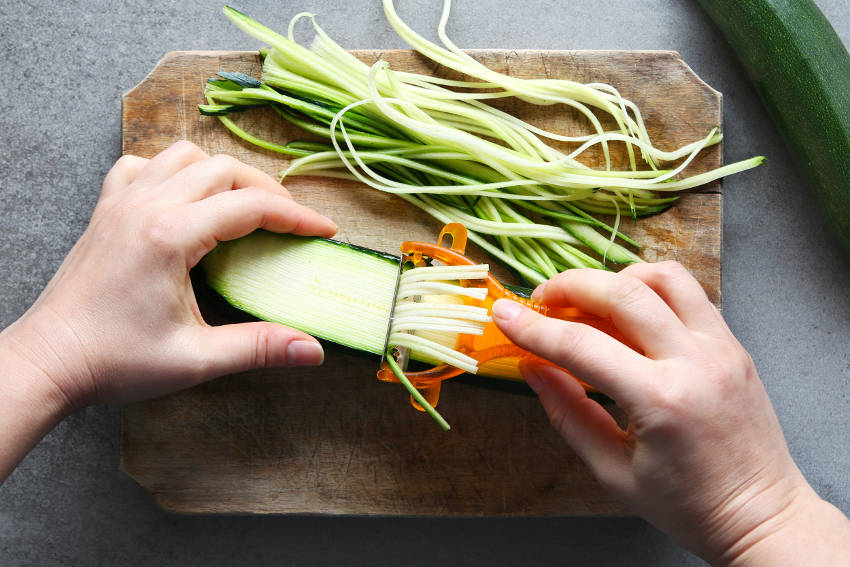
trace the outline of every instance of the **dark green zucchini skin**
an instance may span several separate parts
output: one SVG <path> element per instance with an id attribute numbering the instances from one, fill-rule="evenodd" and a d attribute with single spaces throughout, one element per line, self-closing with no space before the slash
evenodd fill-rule
<path id="1" fill-rule="evenodd" d="M 815 199 L 825 215 L 827 223 L 850 253 L 850 54 L 820 9 L 810 0 L 699 0 L 735 50 L 768 111 L 777 126 L 813 191 Z"/>

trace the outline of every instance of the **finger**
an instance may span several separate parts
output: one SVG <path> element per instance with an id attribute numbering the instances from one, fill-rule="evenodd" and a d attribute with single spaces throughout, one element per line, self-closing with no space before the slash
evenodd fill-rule
<path id="1" fill-rule="evenodd" d="M 722 332 L 724 336 L 728 334 L 728 329 L 718 310 L 709 300 L 703 288 L 684 266 L 674 260 L 657 263 L 637 263 L 629 266 L 619 273 L 638 278 L 658 294 L 661 298 L 683 322 L 689 329 L 705 332 Z"/>
<path id="2" fill-rule="evenodd" d="M 201 380 L 207 380 L 223 375 L 259 368 L 287 366 L 311 366 L 320 365 L 324 358 L 323 349 L 316 339 L 307 334 L 279 324 L 264 322 L 252 322 L 212 327 L 198 327 L 192 328 L 191 342 L 201 358 L 197 363 L 197 377 Z"/>
<path id="3" fill-rule="evenodd" d="M 188 206 L 188 212 L 184 215 L 185 231 L 183 235 L 190 247 L 189 260 L 193 266 L 219 242 L 236 239 L 260 228 L 281 233 L 292 233 L 297 235 L 331 237 L 338 229 L 333 222 L 314 210 L 298 203 L 289 198 L 257 188 L 244 188 L 217 194 Z"/>
<path id="4" fill-rule="evenodd" d="M 124 155 L 115 163 L 106 176 L 102 185 L 101 194 L 102 199 L 125 188 L 133 182 L 143 167 L 147 164 L 149 160 L 144 158 L 132 155 Z"/>
<path id="5" fill-rule="evenodd" d="M 230 156 L 221 154 L 209 158 L 194 162 L 173 175 L 164 185 L 165 192 L 174 196 L 175 200 L 186 203 L 197 201 L 221 192 L 248 187 L 257 187 L 282 196 L 291 197 L 289 191 L 269 175 Z"/>
<path id="6" fill-rule="evenodd" d="M 210 157 L 193 143 L 186 141 L 180 141 L 173 144 L 149 160 L 136 177 L 137 184 L 147 187 L 159 185 L 189 165 Z"/>
<path id="7" fill-rule="evenodd" d="M 522 365 L 519 370 L 529 383 L 536 382 L 534 387 L 551 423 L 556 430 L 590 468 L 595 471 L 602 471 L 599 476 L 608 476 L 607 483 L 612 484 L 611 476 L 623 473 L 628 470 L 626 434 L 617 424 L 613 417 L 599 404 L 588 397 L 584 389 L 577 380 L 560 370 L 550 366 L 538 365 Z"/>
<path id="8" fill-rule="evenodd" d="M 610 320 L 630 344 L 634 345 L 651 358 L 664 358 L 682 355 L 683 347 L 692 343 L 692 339 L 687 328 L 671 309 L 652 289 L 637 278 L 626 275 L 594 269 L 580 269 L 563 272 L 548 282 L 537 294 L 541 302 L 548 305 L 570 305 L 590 314 Z"/>
<path id="9" fill-rule="evenodd" d="M 510 300 L 500 299 L 493 306 L 494 321 L 502 332 L 515 344 L 570 371 L 575 376 L 617 401 L 627 412 L 637 404 L 644 401 L 644 388 L 636 376 L 651 375 L 650 362 L 643 356 L 602 332 L 588 325 L 549 318 Z"/>

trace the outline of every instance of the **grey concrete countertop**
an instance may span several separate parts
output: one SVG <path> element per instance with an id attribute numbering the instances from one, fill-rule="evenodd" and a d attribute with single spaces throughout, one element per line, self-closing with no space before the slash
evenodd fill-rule
<path id="1" fill-rule="evenodd" d="M 785 431 L 795 460 L 818 492 L 848 513 L 850 502 L 850 258 L 828 234 L 789 155 L 722 37 L 694 0 L 573 0 L 569 2 L 457 0 L 449 32 L 462 48 L 673 49 L 708 83 L 724 94 L 725 161 L 729 162 L 756 154 L 770 156 L 766 167 L 725 180 L 723 310 L 730 326 L 755 359 Z M 567 563 L 574 565 L 699 565 L 703 563 L 636 518 L 480 519 L 431 519 L 283 517 L 186 517 L 164 514 L 134 481 L 118 470 L 118 409 L 92 406 L 63 421 L 33 451 L 0 489 L 0 565 L 205 565 L 290 564 L 509 565 Z M 10 324 L 30 306 L 85 227 L 106 171 L 120 155 L 121 94 L 139 82 L 168 50 L 256 49 L 259 45 L 223 19 L 218 2 L 153 0 L 48 2 L 7 2 L 0 14 L 2 73 L 0 108 L 0 327 Z M 296 2 L 242 0 L 235 6 L 281 30 L 295 13 L 306 9 L 320 14 L 322 26 L 346 48 L 405 48 L 386 23 L 378 1 L 300 0 Z M 439 1 L 400 0 L 399 11 L 417 29 L 435 38 Z M 844 0 L 817 0 L 845 43 L 850 45 L 850 4 Z"/>

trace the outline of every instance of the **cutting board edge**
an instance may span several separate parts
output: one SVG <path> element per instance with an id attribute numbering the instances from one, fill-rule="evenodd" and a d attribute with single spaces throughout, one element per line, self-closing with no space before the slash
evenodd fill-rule
<path id="1" fill-rule="evenodd" d="M 622 518 L 637 517 L 635 513 L 612 500 L 609 506 L 601 506 L 597 508 L 580 510 L 576 508 L 567 513 L 561 511 L 521 513 L 523 512 L 489 511 L 485 513 L 471 513 L 459 512 L 449 509 L 438 512 L 419 512 L 381 510 L 377 511 L 364 508 L 339 506 L 336 510 L 329 507 L 320 512 L 305 506 L 293 506 L 287 509 L 275 508 L 261 509 L 257 507 L 247 507 L 220 505 L 207 505 L 189 504 L 169 492 L 152 490 L 139 483 L 151 496 L 157 507 L 169 514 L 205 516 L 231 515 L 246 516 L 295 516 L 320 518 L 369 517 L 375 518 L 446 519 L 478 519 L 487 518 L 514 519 L 600 517 L 611 517 Z"/>
<path id="2" fill-rule="evenodd" d="M 500 53 L 508 53 L 520 55 L 537 54 L 578 54 L 619 55 L 643 55 L 668 56 L 679 64 L 710 92 L 722 100 L 722 93 L 714 88 L 701 78 L 676 50 L 656 49 L 628 50 L 590 49 L 563 50 L 559 49 L 505 49 L 471 48 L 462 50 L 469 54 Z M 186 56 L 191 56 L 254 55 L 258 56 L 258 52 L 253 50 L 175 50 L 166 53 L 158 59 L 152 70 L 135 85 L 123 93 L 122 99 L 130 96 L 154 74 L 160 66 L 175 58 Z M 390 53 L 407 52 L 414 52 L 414 49 L 389 49 L 358 48 L 348 50 L 353 53 L 382 52 Z M 722 116 L 722 105 L 718 110 L 718 114 Z"/>
<path id="3" fill-rule="evenodd" d="M 227 55 L 243 55 L 247 56 L 259 54 L 255 51 L 245 50 L 174 50 L 166 53 L 159 58 L 153 68 L 136 84 L 122 94 L 122 100 L 131 96 L 151 78 L 159 69 L 167 64 L 172 60 L 177 58 L 189 56 L 198 56 L 209 57 Z"/>

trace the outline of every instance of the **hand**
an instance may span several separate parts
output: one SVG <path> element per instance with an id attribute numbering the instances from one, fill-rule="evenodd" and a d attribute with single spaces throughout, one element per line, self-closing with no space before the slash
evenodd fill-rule
<path id="1" fill-rule="evenodd" d="M 234 239 L 259 228 L 303 235 L 333 236 L 337 226 L 318 213 L 293 201 L 287 190 L 269 176 L 228 156 L 209 156 L 189 142 L 177 143 L 150 160 L 129 156 L 121 158 L 107 176 L 89 226 L 31 309 L 1 335 L 7 352 L 35 368 L 57 388 L 69 411 L 94 402 L 122 402 L 154 396 L 185 388 L 220 375 L 265 366 L 322 363 L 322 348 L 312 336 L 277 324 L 260 322 L 211 327 L 202 320 L 190 282 L 189 270 L 220 241 Z"/>
<path id="2" fill-rule="evenodd" d="M 749 355 L 736 340 L 696 280 L 677 262 L 632 265 L 617 274 L 594 270 L 569 270 L 536 288 L 533 299 L 552 306 L 573 306 L 591 314 L 611 319 L 626 340 L 641 351 L 637 352 L 590 326 L 547 318 L 506 299 L 494 304 L 495 321 L 508 338 L 520 346 L 567 369 L 577 377 L 613 399 L 628 416 L 628 428 L 623 431 L 600 405 L 590 399 L 577 381 L 558 369 L 541 365 L 522 367 L 526 380 L 537 393 L 553 425 L 591 469 L 606 489 L 681 543 L 713 562 L 728 563 L 753 561 L 778 532 L 793 525 L 798 534 L 811 533 L 811 516 L 832 518 L 842 525 L 833 512 L 811 513 L 822 505 L 790 457 L 779 423 Z M 752 563 L 794 565 L 791 551 L 782 560 Z M 800 545 L 797 551 L 812 559 L 810 546 Z M 844 526 L 827 533 L 849 535 L 845 519 Z"/>

